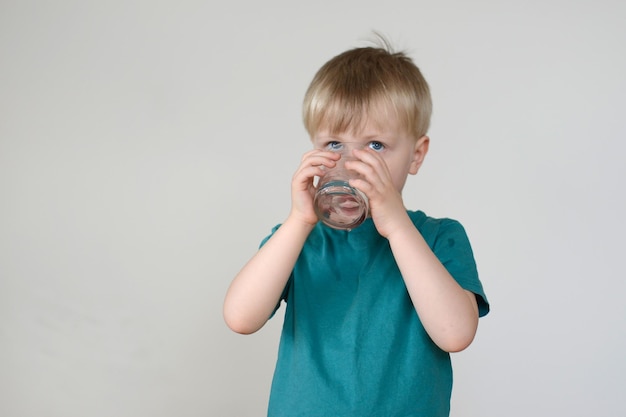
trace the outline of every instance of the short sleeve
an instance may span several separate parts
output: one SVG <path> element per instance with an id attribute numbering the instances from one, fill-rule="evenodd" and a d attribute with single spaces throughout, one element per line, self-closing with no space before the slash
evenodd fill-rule
<path id="1" fill-rule="evenodd" d="M 479 311 L 479 316 L 485 316 L 490 311 L 490 306 L 479 278 L 476 264 L 473 252 L 468 237 L 464 228 L 458 221 L 450 219 L 442 219 L 438 220 L 432 219 L 432 221 L 427 221 L 421 226 L 424 230 L 423 234 L 436 256 L 461 287 L 476 294 Z"/>

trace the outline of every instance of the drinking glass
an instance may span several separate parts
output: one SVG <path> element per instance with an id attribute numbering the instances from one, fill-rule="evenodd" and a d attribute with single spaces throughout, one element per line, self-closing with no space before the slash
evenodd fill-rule
<path id="1" fill-rule="evenodd" d="M 362 192 L 349 184 L 349 179 L 359 178 L 359 173 L 345 168 L 345 161 L 356 160 L 352 155 L 352 150 L 356 147 L 349 144 L 341 144 L 340 148 L 330 150 L 340 153 L 341 157 L 333 168 L 325 168 L 326 172 L 318 181 L 314 201 L 315 211 L 320 221 L 333 228 L 338 229 L 350 230 L 358 226 L 367 218 L 369 211 L 368 197 Z"/>

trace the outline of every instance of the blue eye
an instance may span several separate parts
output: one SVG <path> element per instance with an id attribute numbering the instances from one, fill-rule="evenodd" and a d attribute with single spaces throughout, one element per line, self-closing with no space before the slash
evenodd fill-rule
<path id="1" fill-rule="evenodd" d="M 374 142 L 370 142 L 369 147 L 375 151 L 382 151 L 385 147 L 382 143 L 377 141 L 372 141 Z"/>
<path id="2" fill-rule="evenodd" d="M 335 141 L 330 141 L 326 146 L 328 150 L 332 151 L 336 151 L 341 150 L 343 146 L 342 143 Z"/>

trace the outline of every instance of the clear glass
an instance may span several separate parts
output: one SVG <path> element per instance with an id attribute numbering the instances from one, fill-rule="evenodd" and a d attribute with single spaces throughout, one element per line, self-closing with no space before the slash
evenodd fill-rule
<path id="1" fill-rule="evenodd" d="M 337 229 L 350 230 L 358 226 L 368 217 L 369 211 L 368 199 L 364 193 L 349 184 L 349 180 L 360 176 L 357 172 L 346 169 L 344 165 L 346 161 L 355 159 L 352 155 L 353 145 L 342 143 L 336 149 L 330 147 L 330 151 L 341 153 L 341 157 L 332 169 L 326 168 L 326 173 L 319 179 L 314 199 L 314 207 L 319 220 L 333 228 Z"/>

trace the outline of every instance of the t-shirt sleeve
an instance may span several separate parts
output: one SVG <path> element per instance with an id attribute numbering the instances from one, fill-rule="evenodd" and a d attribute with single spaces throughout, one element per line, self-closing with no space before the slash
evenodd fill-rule
<path id="1" fill-rule="evenodd" d="M 439 222 L 437 232 L 431 246 L 432 250 L 444 266 L 461 287 L 476 294 L 479 311 L 479 316 L 485 316 L 490 311 L 490 306 L 479 278 L 476 264 L 472 249 L 468 237 L 464 228 L 458 221 L 449 219 L 444 219 Z"/>

